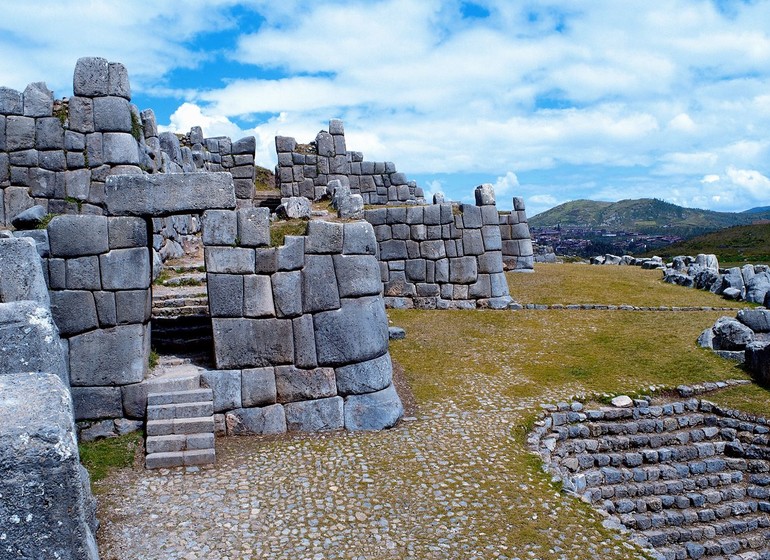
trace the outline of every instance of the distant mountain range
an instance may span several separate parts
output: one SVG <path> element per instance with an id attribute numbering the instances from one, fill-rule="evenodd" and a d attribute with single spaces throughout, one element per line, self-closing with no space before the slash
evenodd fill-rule
<path id="1" fill-rule="evenodd" d="M 744 212 L 720 212 L 682 207 L 656 199 L 639 199 L 614 202 L 579 200 L 568 202 L 529 218 L 529 227 L 540 228 L 552 228 L 558 226 L 570 228 L 605 229 L 609 231 L 621 231 L 641 233 L 649 235 L 668 235 L 686 238 L 729 227 L 759 223 L 765 220 L 770 220 L 770 207 L 753 208 Z"/>
<path id="2" fill-rule="evenodd" d="M 668 259 L 678 255 L 696 255 L 700 253 L 712 253 L 717 255 L 722 266 L 734 266 L 746 263 L 758 264 L 770 262 L 770 223 L 740 226 L 724 229 L 699 236 L 649 252 L 649 256 L 656 254 Z"/>

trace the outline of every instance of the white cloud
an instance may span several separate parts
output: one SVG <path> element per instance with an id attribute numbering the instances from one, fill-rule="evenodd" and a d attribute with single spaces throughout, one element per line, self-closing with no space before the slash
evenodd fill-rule
<path id="1" fill-rule="evenodd" d="M 517 190 L 520 186 L 518 178 L 516 174 L 510 171 L 504 176 L 500 177 L 499 176 L 493 186 L 497 202 L 501 203 L 503 198 L 505 198 L 517 195 Z"/>
<path id="2" fill-rule="evenodd" d="M 165 125 L 159 124 L 159 130 L 186 133 L 194 126 L 200 126 L 203 132 L 206 137 L 222 136 L 229 136 L 232 138 L 237 139 L 243 136 L 242 132 L 238 126 L 226 117 L 219 115 L 211 116 L 205 115 L 199 106 L 191 103 L 184 103 L 170 116 L 170 125 Z"/>

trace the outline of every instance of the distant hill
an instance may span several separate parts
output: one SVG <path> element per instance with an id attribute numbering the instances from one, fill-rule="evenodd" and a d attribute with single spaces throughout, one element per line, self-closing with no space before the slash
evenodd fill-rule
<path id="1" fill-rule="evenodd" d="M 712 231 L 739 225 L 748 225 L 766 219 L 770 219 L 770 208 L 738 213 L 720 212 L 682 207 L 656 199 L 639 199 L 635 200 L 622 200 L 614 203 L 598 201 L 582 200 L 571 201 L 529 218 L 529 227 L 581 227 L 593 229 L 606 229 L 612 231 L 627 231 L 653 235 L 669 235 L 687 238 Z"/>
<path id="2" fill-rule="evenodd" d="M 765 206 L 761 207 L 755 207 L 744 211 L 743 213 L 751 214 L 762 213 L 770 213 L 770 206 Z"/>
<path id="3" fill-rule="evenodd" d="M 770 263 L 770 223 L 732 227 L 692 238 L 688 240 L 661 248 L 653 252 L 668 259 L 680 255 L 695 255 L 699 253 L 716 254 L 722 266 L 729 265 L 738 265 L 744 263 Z"/>

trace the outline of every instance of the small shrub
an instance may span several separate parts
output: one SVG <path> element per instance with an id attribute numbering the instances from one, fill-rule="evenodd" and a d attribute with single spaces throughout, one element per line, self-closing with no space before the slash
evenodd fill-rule
<path id="1" fill-rule="evenodd" d="M 36 228 L 37 229 L 43 230 L 47 228 L 52 219 L 58 215 L 58 214 L 51 213 L 47 213 L 41 220 L 38 224 Z"/>
<path id="2" fill-rule="evenodd" d="M 153 349 L 151 349 L 151 350 L 148 357 L 148 365 L 150 369 L 154 369 L 158 364 L 159 362 L 159 355 L 157 351 Z"/>

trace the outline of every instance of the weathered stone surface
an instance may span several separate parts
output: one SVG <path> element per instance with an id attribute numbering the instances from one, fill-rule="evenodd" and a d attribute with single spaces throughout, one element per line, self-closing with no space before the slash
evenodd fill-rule
<path id="1" fill-rule="evenodd" d="M 390 354 L 387 353 L 380 357 L 370 360 L 336 368 L 337 390 L 340 395 L 361 394 L 379 391 L 390 385 L 392 378 L 392 365 Z"/>
<path id="2" fill-rule="evenodd" d="M 495 195 L 493 186 L 490 184 L 483 184 L 476 187 L 474 192 L 476 204 L 478 206 L 491 205 L 495 205 Z"/>
<path id="3" fill-rule="evenodd" d="M 110 418 L 118 418 L 122 416 L 123 411 L 121 395 L 121 389 L 118 387 L 72 387 L 71 392 L 74 408 L 75 420 L 92 420 Z"/>
<path id="4" fill-rule="evenodd" d="M 65 290 L 51 292 L 51 312 L 62 336 L 67 337 L 97 328 L 99 324 L 94 299 L 92 293 L 88 291 L 81 291 Z"/>
<path id="5" fill-rule="evenodd" d="M 273 367 L 265 367 L 263 368 L 255 368 L 243 369 L 241 373 L 241 392 L 242 406 L 245 408 L 275 404 L 277 396 L 275 372 Z"/>
<path id="6" fill-rule="evenodd" d="M 477 266 L 477 259 L 472 257 L 449 258 L 450 268 L 450 282 L 457 284 L 468 284 L 475 281 L 478 273 Z"/>
<path id="7" fill-rule="evenodd" d="M 18 230 L 31 229 L 37 228 L 38 223 L 39 225 L 46 214 L 46 209 L 40 205 L 36 205 L 16 215 L 12 220 L 12 226 Z"/>
<path id="8" fill-rule="evenodd" d="M 99 265 L 99 258 L 95 255 L 79 257 L 64 260 L 66 272 L 66 288 L 72 290 L 101 290 L 101 285 Z"/>
<path id="9" fill-rule="evenodd" d="M 109 250 L 108 221 L 106 217 L 93 215 L 64 215 L 54 217 L 48 225 L 49 240 L 51 255 L 55 257 L 73 257 L 105 253 Z"/>
<path id="10" fill-rule="evenodd" d="M 213 394 L 214 412 L 218 413 L 223 411 L 236 409 L 242 407 L 242 384 L 241 371 L 237 369 L 232 370 L 209 370 L 201 373 L 201 387 L 212 389 Z"/>
<path id="11" fill-rule="evenodd" d="M 352 395 L 346 398 L 344 406 L 345 428 L 352 431 L 365 430 L 381 430 L 393 427 L 403 414 L 403 405 L 393 385 L 389 385 L 388 387 L 380 391 L 363 395 Z"/>
<path id="12" fill-rule="evenodd" d="M 69 338 L 69 360 L 71 385 L 76 386 L 106 386 L 125 385 L 142 381 L 146 370 L 149 350 L 148 331 L 143 325 L 128 325 L 88 332 Z"/>
<path id="13" fill-rule="evenodd" d="M 231 210 L 208 210 L 203 213 L 201 222 L 202 228 L 202 238 L 204 245 L 234 246 L 238 235 L 238 221 L 236 212 Z"/>
<path id="14" fill-rule="evenodd" d="M 122 132 L 107 132 L 102 135 L 103 162 L 107 164 L 120 165 L 139 165 L 141 162 L 139 155 L 139 145 L 130 133 Z M 144 175 L 135 175 L 138 177 L 147 177 Z M 157 175 L 149 175 L 149 177 L 154 177 Z M 116 175 L 115 176 L 121 177 L 124 175 Z"/>
<path id="15" fill-rule="evenodd" d="M 36 82 L 28 85 L 23 92 L 23 112 L 25 116 L 34 117 L 49 117 L 52 115 L 53 101 L 53 92 L 42 82 Z"/>
<path id="16" fill-rule="evenodd" d="M 130 100 L 131 96 L 130 84 L 127 70 L 123 64 L 112 62 L 108 64 L 108 85 L 107 94 L 111 96 L 118 96 Z"/>
<path id="17" fill-rule="evenodd" d="M 303 312 L 311 313 L 336 309 L 340 307 L 340 301 L 332 255 L 319 255 L 311 254 L 305 256 L 305 266 L 302 271 L 302 284 Z"/>
<path id="18" fill-rule="evenodd" d="M 20 150 L 35 149 L 35 136 L 36 132 L 35 121 L 32 117 L 14 116 L 10 116 L 6 118 L 6 147 L 9 152 Z"/>
<path id="19" fill-rule="evenodd" d="M 206 270 L 210 273 L 239 274 L 253 274 L 255 270 L 256 259 L 254 249 L 235 247 L 223 247 L 211 246 L 205 248 L 204 254 Z"/>
<path id="20" fill-rule="evenodd" d="M 746 301 L 763 304 L 765 299 L 765 295 L 770 291 L 770 275 L 766 272 L 760 272 L 751 277 L 746 283 L 746 292 L 745 297 Z"/>
<path id="21" fill-rule="evenodd" d="M 212 318 L 216 364 L 220 369 L 260 367 L 289 364 L 294 360 L 292 321 L 287 319 L 222 319 Z"/>
<path id="22" fill-rule="evenodd" d="M 93 99 L 94 129 L 98 132 L 125 132 L 130 133 L 132 129 L 131 113 L 129 103 L 125 98 L 111 96 L 109 97 L 101 97 Z"/>
<path id="23" fill-rule="evenodd" d="M 311 314 L 305 314 L 293 320 L 294 348 L 294 365 L 300 368 L 310 369 L 317 367 L 317 355 L 316 351 L 313 320 Z"/>
<path id="24" fill-rule="evenodd" d="M 737 320 L 750 328 L 754 333 L 766 333 L 770 332 L 770 310 L 766 309 L 740 309 L 737 315 Z"/>
<path id="25" fill-rule="evenodd" d="M 343 407 L 344 403 L 340 396 L 308 401 L 301 401 L 284 404 L 288 431 L 312 432 L 325 431 L 342 429 L 344 425 Z"/>
<path id="26" fill-rule="evenodd" d="M 319 366 L 336 366 L 365 361 L 381 356 L 388 350 L 388 325 L 383 303 L 379 296 L 341 300 L 341 309 L 319 313 L 314 316 L 316 344 Z"/>
<path id="27" fill-rule="evenodd" d="M 308 223 L 307 235 L 305 242 L 305 251 L 307 254 L 328 253 L 341 253 L 343 249 L 343 223 L 329 222 L 314 220 Z"/>
<path id="28" fill-rule="evenodd" d="M 276 255 L 276 270 L 281 271 L 291 271 L 298 270 L 304 266 L 304 254 L 305 238 L 302 236 L 286 236 L 284 239 L 284 245 L 277 248 Z"/>
<path id="29" fill-rule="evenodd" d="M 301 369 L 293 366 L 279 366 L 275 368 L 275 381 L 277 392 L 277 402 L 284 403 L 329 397 L 337 395 L 334 368 Z"/>
<path id="30" fill-rule="evenodd" d="M 243 277 L 244 288 L 243 286 L 244 301 L 243 312 L 246 317 L 272 317 L 276 315 L 276 311 L 273 301 L 273 293 L 270 276 L 264 275 L 247 275 Z"/>
<path id="31" fill-rule="evenodd" d="M 737 320 L 730 317 L 722 317 L 716 321 L 712 329 L 714 333 L 714 337 L 712 342 L 714 350 L 743 350 L 754 338 L 752 330 L 748 327 Z"/>
<path id="32" fill-rule="evenodd" d="M 344 224 L 343 254 L 348 255 L 353 254 L 376 255 L 377 247 L 377 243 L 372 225 L 369 223 L 361 221 L 362 222 L 348 223 Z"/>
<path id="33" fill-rule="evenodd" d="M 208 273 L 207 276 L 207 290 L 209 301 L 209 306 L 212 317 L 243 317 L 243 312 L 244 295 L 243 290 L 243 275 L 217 274 Z"/>
<path id="34" fill-rule="evenodd" d="M 152 274 L 149 248 L 128 248 L 126 249 L 115 249 L 99 257 L 103 289 L 111 290 L 144 289 L 149 288 Z"/>
<path id="35" fill-rule="evenodd" d="M 115 292 L 116 310 L 116 318 L 117 324 L 125 324 L 144 323 L 149 320 L 151 312 L 151 295 L 149 290 L 122 290 Z"/>
<path id="36" fill-rule="evenodd" d="M 147 223 L 142 218 L 126 217 L 110 217 L 108 221 L 109 249 L 141 247 L 148 247 Z"/>
<path id="37" fill-rule="evenodd" d="M 716 255 L 712 254 L 698 254 L 695 260 L 695 264 L 698 266 L 716 271 L 720 270 L 719 269 L 719 264 Z"/>
<path id="38" fill-rule="evenodd" d="M 339 290 L 339 297 L 358 297 L 379 294 L 382 289 L 382 284 L 380 280 L 380 273 L 379 264 L 376 258 L 370 255 L 334 255 L 333 259 Z"/>
<path id="39" fill-rule="evenodd" d="M 22 96 L 20 92 L 7 87 L 0 87 L 0 114 L 5 115 L 21 115 L 23 112 Z"/>
<path id="40" fill-rule="evenodd" d="M 110 215 L 161 215 L 173 213 L 195 212 L 210 209 L 235 209 L 235 192 L 230 173 L 162 173 L 148 175 L 115 175 L 107 177 L 105 188 L 107 210 Z"/>
<path id="41" fill-rule="evenodd" d="M 73 79 L 73 91 L 76 96 L 80 95 L 89 97 L 100 96 L 104 96 L 109 94 L 109 64 L 106 59 L 98 57 L 83 57 L 78 60 L 75 67 Z"/>
<path id="42" fill-rule="evenodd" d="M 298 197 L 289 197 L 284 199 L 276 210 L 276 214 L 283 219 L 306 219 L 310 217 L 312 209 L 310 200 L 302 196 Z"/>
<path id="43" fill-rule="evenodd" d="M 279 404 L 275 404 L 261 408 L 241 408 L 228 412 L 225 420 L 227 427 L 227 433 L 230 435 L 241 435 L 252 434 L 265 435 L 286 433 L 287 429 L 284 407 Z"/>
<path id="44" fill-rule="evenodd" d="M 69 386 L 69 380 L 65 350 L 59 337 L 59 332 L 48 308 L 33 301 L 19 301 L 15 302 L 0 303 L 0 346 L 3 350 L 0 354 L 0 376 L 27 371 L 51 373 L 60 377 L 65 384 Z"/>
<path id="45" fill-rule="evenodd" d="M 255 247 L 266 246 L 270 244 L 270 237 L 269 224 L 270 212 L 268 208 L 263 208 L 255 207 L 253 208 L 243 208 L 237 210 L 237 236 L 239 240 L 239 245 L 247 247 Z"/>
<path id="46" fill-rule="evenodd" d="M 52 558 L 87 560 L 99 560 L 94 534 L 96 529 L 95 502 L 91 494 L 88 476 L 80 464 L 71 403 L 67 388 L 55 375 L 22 373 L 0 376 L 0 452 L 0 494 L 2 498 L 0 525 L 0 557 L 25 559 Z"/>
<path id="47" fill-rule="evenodd" d="M 31 300 L 37 302 L 45 307 L 49 305 L 49 297 L 41 262 L 36 246 L 31 238 L 8 238 L 0 240 L 0 302 L 4 303 L 25 300 Z"/>

